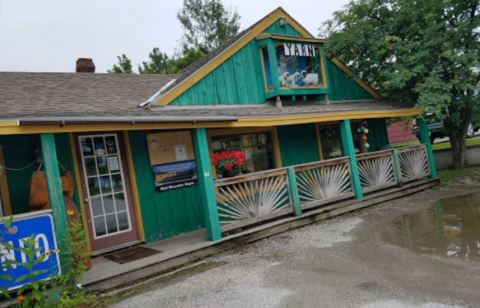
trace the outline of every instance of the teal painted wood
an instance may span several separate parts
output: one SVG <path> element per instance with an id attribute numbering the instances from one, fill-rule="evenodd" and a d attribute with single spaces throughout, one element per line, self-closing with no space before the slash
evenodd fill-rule
<path id="1" fill-rule="evenodd" d="M 402 178 L 400 160 L 398 150 L 394 148 L 393 150 L 392 148 L 392 154 L 394 165 L 394 171 L 397 182 L 397 183 L 401 185 L 402 183 Z"/>
<path id="2" fill-rule="evenodd" d="M 367 119 L 368 125 L 368 142 L 370 146 L 369 149 L 370 152 L 374 151 L 378 151 L 383 149 L 389 144 L 387 127 L 385 119 Z"/>
<path id="3" fill-rule="evenodd" d="M 52 210 L 52 214 L 54 222 L 57 243 L 60 249 L 61 266 L 65 269 L 66 259 L 64 243 L 64 239 L 68 232 L 67 217 L 64 204 L 63 195 L 60 178 L 60 175 L 56 150 L 55 139 L 54 135 L 50 133 L 50 134 L 40 134 L 43 164 L 45 172 L 49 199 L 49 205 Z"/>
<path id="4" fill-rule="evenodd" d="M 267 33 L 277 35 L 293 36 L 297 37 L 301 37 L 302 35 L 295 30 L 290 24 L 280 25 L 280 20 L 277 20 L 277 21 L 267 28 L 263 33 Z"/>
<path id="5" fill-rule="evenodd" d="M 3 149 L 6 167 L 17 169 L 28 165 L 32 163 L 34 159 L 34 152 L 40 149 L 40 140 L 39 135 L 12 135 L 10 136 L 0 136 L 0 145 Z M 11 205 L 13 214 L 19 214 L 29 212 L 28 197 L 28 192 L 29 184 L 31 179 L 32 173 L 38 169 L 38 164 L 33 164 L 29 167 L 22 170 L 6 170 Z M 71 153 L 68 134 L 55 134 L 55 139 L 58 161 L 68 170 L 73 171 L 73 161 L 71 157 Z M 74 202 L 78 205 L 78 193 L 75 194 Z"/>
<path id="6" fill-rule="evenodd" d="M 60 168 L 61 175 L 63 175 L 65 171 L 70 171 L 72 178 L 74 182 L 74 196 L 73 200 L 80 214 L 81 213 L 80 209 L 80 205 L 78 192 L 78 188 L 74 174 L 73 155 L 72 157 L 70 141 L 68 133 L 62 133 L 60 134 L 55 134 L 55 141 L 57 152 L 57 158 L 61 165 Z M 62 169 L 62 165 L 63 167 L 65 170 Z"/>
<path id="7" fill-rule="evenodd" d="M 356 199 L 361 199 L 363 196 L 358 168 L 357 161 L 355 155 L 355 150 L 353 142 L 353 137 L 352 135 L 350 121 L 348 120 L 340 120 L 340 129 L 342 145 L 344 155 L 349 157 L 352 185 Z"/>
<path id="8" fill-rule="evenodd" d="M 282 166 L 289 166 L 316 161 L 320 160 L 320 156 L 319 151 L 316 130 L 316 126 L 313 124 L 304 124 L 302 125 L 297 125 L 281 126 L 277 127 L 277 131 L 279 142 L 281 157 Z"/>
<path id="9" fill-rule="evenodd" d="M 326 60 L 326 69 L 328 73 L 329 81 L 329 90 L 330 88 L 329 99 L 332 101 L 342 100 L 365 99 L 373 99 L 373 97 L 356 83 L 353 79 L 349 77 L 341 70 L 334 64 L 330 60 Z"/>
<path id="10" fill-rule="evenodd" d="M 154 185 L 154 176 L 150 164 L 148 150 L 146 140 L 146 132 L 142 131 L 128 132 L 132 151 L 132 156 L 136 178 L 141 213 L 146 241 L 150 242 L 174 236 L 183 233 L 197 230 L 205 226 L 201 204 L 198 185 L 189 187 L 171 190 L 164 192 L 155 192 Z"/>
<path id="11" fill-rule="evenodd" d="M 221 230 L 217 207 L 215 190 L 212 173 L 207 136 L 205 128 L 198 128 L 193 130 L 193 142 L 197 167 L 198 179 L 198 184 L 206 218 L 206 223 L 208 234 L 208 238 L 213 241 L 221 239 Z"/>
<path id="12" fill-rule="evenodd" d="M 224 105 L 235 104 L 260 104 L 264 103 L 264 92 L 263 75 L 260 63 L 260 52 L 256 40 L 253 40 L 228 59 L 222 64 L 170 103 L 170 105 L 213 105 L 220 104 Z"/>
<path id="13" fill-rule="evenodd" d="M 417 118 L 416 121 L 419 127 L 420 131 L 420 139 L 421 143 L 425 144 L 427 154 L 428 164 L 430 172 L 430 176 L 433 178 L 437 178 L 436 168 L 435 163 L 432 147 L 430 139 L 430 135 L 427 123 L 426 122 L 423 118 Z"/>
<path id="14" fill-rule="evenodd" d="M 294 210 L 295 215 L 298 216 L 302 214 L 302 212 L 300 206 L 300 200 L 298 192 L 298 188 L 296 180 L 295 172 L 293 167 L 288 167 L 287 169 L 288 189 L 289 187 L 290 200 Z"/>

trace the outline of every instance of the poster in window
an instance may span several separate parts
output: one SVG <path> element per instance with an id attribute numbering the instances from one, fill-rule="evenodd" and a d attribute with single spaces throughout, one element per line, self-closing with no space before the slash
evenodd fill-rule
<path id="1" fill-rule="evenodd" d="M 190 131 L 176 131 L 174 132 L 167 132 L 147 134 L 147 141 L 151 167 L 154 175 L 155 185 L 155 191 L 160 192 L 196 185 L 198 179 L 196 165 Z"/>
<path id="2" fill-rule="evenodd" d="M 278 66 L 279 81 L 281 88 L 319 88 L 322 84 L 320 69 L 320 56 L 318 48 L 312 45 L 296 43 L 286 43 L 276 45 L 276 54 Z"/>

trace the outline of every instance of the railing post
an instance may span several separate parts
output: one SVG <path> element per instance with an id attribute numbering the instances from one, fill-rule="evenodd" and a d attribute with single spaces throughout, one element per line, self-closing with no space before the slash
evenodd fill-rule
<path id="1" fill-rule="evenodd" d="M 393 165 L 395 174 L 397 181 L 398 184 L 400 185 L 404 184 L 402 182 L 402 175 L 400 161 L 398 150 L 394 148 L 392 151 Z"/>
<path id="2" fill-rule="evenodd" d="M 57 244 L 60 250 L 60 255 L 61 265 L 65 272 L 66 260 L 66 250 L 64 246 L 65 242 L 64 238 L 68 231 L 67 215 L 66 214 L 61 184 L 60 173 L 58 167 L 58 162 L 54 135 L 50 133 L 45 133 L 40 135 L 43 164 L 47 186 L 49 205 L 52 210 L 56 238 L 57 240 Z"/>
<path id="3" fill-rule="evenodd" d="M 298 192 L 297 183 L 294 168 L 292 167 L 288 167 L 287 170 L 287 175 L 289 192 L 291 199 L 291 200 L 295 215 L 298 216 L 302 214 L 302 212 L 300 206 L 300 200 Z"/>
<path id="4" fill-rule="evenodd" d="M 426 121 L 422 118 L 418 118 L 417 117 L 416 122 L 420 130 L 420 139 L 421 143 L 425 145 L 427 157 L 428 164 L 431 178 L 437 178 L 437 176 L 434 157 L 431 143 L 429 130 Z"/>
<path id="5" fill-rule="evenodd" d="M 221 239 L 221 231 L 217 208 L 216 198 L 209 154 L 208 142 L 205 128 L 197 128 L 193 130 L 193 141 L 197 168 L 199 189 L 206 219 L 206 225 L 208 233 L 208 238 L 213 241 Z"/>
<path id="6" fill-rule="evenodd" d="M 351 131 L 350 120 L 340 120 L 340 130 L 341 136 L 342 146 L 344 153 L 344 155 L 349 157 L 350 169 L 352 184 L 356 200 L 357 199 L 361 199 L 363 196 L 358 168 L 358 167 L 355 155 L 355 148 L 354 148 L 352 132 Z"/>

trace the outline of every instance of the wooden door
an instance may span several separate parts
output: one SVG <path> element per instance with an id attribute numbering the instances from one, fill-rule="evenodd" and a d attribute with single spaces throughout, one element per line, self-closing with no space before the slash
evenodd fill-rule
<path id="1" fill-rule="evenodd" d="M 139 242 L 138 226 L 130 190 L 128 169 L 124 157 L 124 148 L 118 134 L 114 133 L 104 134 L 77 135 L 78 146 L 81 168 L 82 186 L 90 240 L 93 255 L 113 250 Z"/>

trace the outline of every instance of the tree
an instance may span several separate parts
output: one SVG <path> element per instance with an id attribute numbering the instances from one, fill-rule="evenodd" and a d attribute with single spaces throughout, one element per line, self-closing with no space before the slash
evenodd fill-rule
<path id="1" fill-rule="evenodd" d="M 177 17 L 184 29 L 183 44 L 184 49 L 197 49 L 204 53 L 208 53 L 219 46 L 238 33 L 240 26 L 240 17 L 236 10 L 231 11 L 224 8 L 223 3 L 219 0 L 184 0 L 182 9 L 177 13 Z"/>
<path id="2" fill-rule="evenodd" d="M 468 124 L 479 114 L 479 96 L 474 94 L 474 90 L 479 84 L 479 73 L 474 69 L 479 66 L 480 39 L 479 35 L 480 19 L 480 6 L 478 0 L 424 0 L 420 1 L 402 0 L 360 0 L 351 2 L 342 10 L 334 13 L 334 17 L 323 25 L 323 33 L 328 36 L 328 47 L 330 52 L 337 55 L 351 67 L 357 76 L 365 80 L 378 89 L 384 97 L 408 103 L 414 103 L 425 112 L 431 112 L 443 120 L 451 141 L 454 168 L 465 166 L 466 138 Z"/>
<path id="3" fill-rule="evenodd" d="M 162 74 L 175 73 L 176 71 L 173 61 L 168 56 L 166 53 L 161 52 L 159 48 L 155 47 L 149 54 L 149 61 L 143 61 L 141 65 L 138 66 L 138 70 L 140 74 Z"/>
<path id="4" fill-rule="evenodd" d="M 118 64 L 114 64 L 112 68 L 113 69 L 106 71 L 109 73 L 120 73 L 133 74 L 132 65 L 131 60 L 124 54 L 120 55 L 122 56 L 117 56 Z"/>

